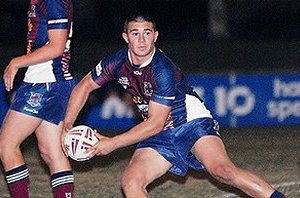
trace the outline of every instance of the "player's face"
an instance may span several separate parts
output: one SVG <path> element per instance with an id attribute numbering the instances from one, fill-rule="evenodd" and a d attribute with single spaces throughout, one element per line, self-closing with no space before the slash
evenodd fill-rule
<path id="1" fill-rule="evenodd" d="M 127 33 L 123 33 L 123 35 L 122 35 L 124 39 L 128 44 L 128 46 L 130 50 L 132 60 L 134 64 L 141 64 L 145 61 L 150 58 L 154 49 L 154 44 L 157 40 L 158 32 L 153 30 L 153 24 L 150 22 L 138 22 L 132 21 L 134 22 L 129 22 L 127 29 Z"/>

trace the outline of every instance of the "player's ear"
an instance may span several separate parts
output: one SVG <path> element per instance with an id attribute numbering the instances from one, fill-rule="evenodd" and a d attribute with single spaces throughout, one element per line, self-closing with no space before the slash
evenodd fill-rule
<path id="1" fill-rule="evenodd" d="M 159 34 L 158 31 L 155 31 L 154 36 L 155 34 L 154 42 L 156 42 Z"/>
<path id="2" fill-rule="evenodd" d="M 123 32 L 122 35 L 122 36 L 126 43 L 128 43 L 128 37 L 127 33 Z"/>

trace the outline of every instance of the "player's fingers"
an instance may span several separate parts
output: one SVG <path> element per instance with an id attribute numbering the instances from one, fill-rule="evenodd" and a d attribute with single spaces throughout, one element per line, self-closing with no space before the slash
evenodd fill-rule
<path id="1" fill-rule="evenodd" d="M 85 149 L 84 154 L 92 153 L 96 151 L 96 147 L 95 146 L 95 145 L 88 148 Z"/>
<path id="2" fill-rule="evenodd" d="M 94 132 L 95 135 L 98 139 L 99 140 L 103 137 L 105 136 L 103 136 L 95 130 L 94 129 L 95 134 Z"/>
<path id="3" fill-rule="evenodd" d="M 67 158 L 68 156 L 66 145 L 67 146 L 65 143 L 65 141 L 66 135 L 70 129 L 69 128 L 69 127 L 64 126 L 62 130 L 61 139 L 61 146 L 64 153 Z"/>
<path id="4" fill-rule="evenodd" d="M 85 153 L 87 153 L 91 152 L 96 153 L 99 149 L 97 147 L 98 143 L 95 144 L 87 149 L 86 148 Z"/>
<path id="5" fill-rule="evenodd" d="M 64 153 L 67 158 L 68 156 L 68 154 L 66 149 L 68 148 L 66 148 L 67 146 L 64 141 L 63 139 L 61 145 L 61 146 Z"/>
<path id="6" fill-rule="evenodd" d="M 61 146 L 64 153 L 67 158 L 68 156 L 68 154 L 66 149 L 66 145 L 65 144 L 61 144 L 63 145 Z"/>
<path id="7" fill-rule="evenodd" d="M 6 75 L 7 76 L 4 76 L 5 89 L 8 91 L 10 91 L 12 87 L 10 77 Z"/>
<path id="8" fill-rule="evenodd" d="M 3 78 L 5 83 L 5 87 L 7 91 L 9 91 L 13 89 L 13 82 L 17 71 L 12 70 L 10 67 L 7 67 L 4 72 Z"/>
<path id="9" fill-rule="evenodd" d="M 63 132 L 66 134 L 67 133 L 72 129 L 73 125 L 69 123 L 64 123 L 63 128 Z"/>
<path id="10" fill-rule="evenodd" d="M 90 149 L 87 149 L 91 151 L 89 151 L 90 153 L 87 158 L 90 159 L 94 157 L 97 153 L 97 150 L 95 149 L 91 150 L 91 147 Z M 87 150 L 85 151 L 87 152 Z"/>

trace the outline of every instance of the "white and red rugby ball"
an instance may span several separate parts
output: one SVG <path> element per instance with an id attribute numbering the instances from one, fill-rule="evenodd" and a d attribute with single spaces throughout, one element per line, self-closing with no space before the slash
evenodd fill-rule
<path id="1" fill-rule="evenodd" d="M 87 126 L 83 125 L 79 125 L 79 126 L 74 127 L 66 134 L 64 142 L 65 146 L 65 149 L 69 157 L 77 161 L 83 161 L 88 160 L 87 156 L 88 157 L 90 153 L 85 153 L 86 150 L 91 147 L 98 142 L 98 138 L 95 135 L 95 133 L 93 129 Z"/>

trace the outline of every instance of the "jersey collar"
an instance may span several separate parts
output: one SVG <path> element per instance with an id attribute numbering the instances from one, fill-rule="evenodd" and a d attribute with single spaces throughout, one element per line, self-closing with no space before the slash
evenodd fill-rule
<path id="1" fill-rule="evenodd" d="M 142 68 L 147 66 L 148 65 L 149 65 L 153 58 L 156 51 L 156 48 L 154 48 L 154 50 L 150 58 L 140 65 L 139 68 Z M 128 48 L 128 57 L 131 64 L 132 66 L 133 64 L 131 57 L 130 52 L 130 51 Z"/>

